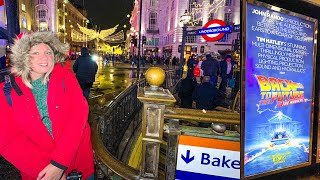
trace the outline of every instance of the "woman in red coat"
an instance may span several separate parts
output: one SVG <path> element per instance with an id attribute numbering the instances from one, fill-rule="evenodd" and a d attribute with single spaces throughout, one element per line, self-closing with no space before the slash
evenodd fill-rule
<path id="1" fill-rule="evenodd" d="M 12 88 L 10 96 L 6 96 L 3 90 L 6 83 L 0 84 L 0 112 L 1 116 L 0 121 L 0 154 L 17 168 L 21 173 L 22 179 L 56 180 L 65 179 L 67 174 L 74 169 L 82 173 L 84 179 L 93 179 L 94 168 L 93 163 L 93 154 L 90 136 L 90 127 L 87 120 L 88 116 L 88 105 L 74 74 L 68 69 L 63 66 L 66 54 L 69 48 L 67 44 L 62 43 L 50 32 L 37 32 L 30 34 L 26 34 L 16 41 L 12 48 L 12 59 L 13 65 L 12 72 L 17 85 L 23 94 L 18 93 Z M 10 104 L 8 98 L 12 99 Z"/>

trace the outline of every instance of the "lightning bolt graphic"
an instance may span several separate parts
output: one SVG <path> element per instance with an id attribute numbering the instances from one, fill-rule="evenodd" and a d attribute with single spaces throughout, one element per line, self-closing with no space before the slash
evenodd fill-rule
<path id="1" fill-rule="evenodd" d="M 260 105 L 258 104 L 256 104 L 257 108 L 257 112 L 260 114 L 264 113 L 264 112 L 268 111 L 276 113 L 278 113 L 282 111 L 277 111 L 267 108 L 269 109 L 260 109 Z"/>

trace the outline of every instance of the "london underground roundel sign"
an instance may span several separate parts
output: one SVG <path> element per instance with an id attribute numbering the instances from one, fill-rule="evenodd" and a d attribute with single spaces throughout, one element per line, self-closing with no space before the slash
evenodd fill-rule
<path id="1" fill-rule="evenodd" d="M 203 29 L 212 28 L 225 27 L 227 27 L 225 22 L 221 20 L 216 19 L 211 21 L 210 21 L 206 23 L 203 27 Z M 222 32 L 221 33 L 209 34 L 202 34 L 202 36 L 205 40 L 210 41 L 217 41 L 221 39 L 226 34 Z"/>

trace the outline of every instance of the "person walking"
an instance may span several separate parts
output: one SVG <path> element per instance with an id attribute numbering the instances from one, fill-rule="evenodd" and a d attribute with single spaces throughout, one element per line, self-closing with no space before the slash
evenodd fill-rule
<path id="1" fill-rule="evenodd" d="M 195 54 L 192 54 L 190 58 L 187 63 L 188 68 L 188 72 L 192 72 L 193 74 L 194 69 L 197 65 L 198 62 L 197 61 L 195 58 Z"/>
<path id="2" fill-rule="evenodd" d="M 216 59 L 212 58 L 211 54 L 207 54 L 206 56 L 206 60 L 203 61 L 201 65 L 201 69 L 203 70 L 203 75 L 205 76 L 209 76 L 210 78 L 210 82 L 215 88 L 217 85 L 217 79 L 219 72 L 219 63 Z"/>
<path id="3" fill-rule="evenodd" d="M 221 71 L 220 75 L 221 77 L 221 81 L 220 85 L 219 90 L 221 93 L 225 93 L 226 91 L 226 87 L 229 80 L 232 79 L 233 75 L 233 68 L 232 57 L 231 55 L 227 55 L 224 59 L 224 60 L 220 62 L 220 67 Z"/>
<path id="4" fill-rule="evenodd" d="M 172 64 L 174 68 L 175 68 L 177 64 L 177 59 L 175 55 L 172 60 Z"/>
<path id="5" fill-rule="evenodd" d="M 193 73 L 189 72 L 186 77 L 186 78 L 182 80 L 181 85 L 178 92 L 178 95 L 181 100 L 181 108 L 192 108 L 192 104 L 193 100 L 192 99 L 192 95 L 194 91 L 198 84 L 194 78 L 194 77 Z"/>
<path id="6" fill-rule="evenodd" d="M 73 70 L 75 74 L 76 72 L 76 77 L 80 85 L 83 92 L 83 94 L 88 101 L 89 97 L 90 90 L 92 87 L 93 83 L 95 80 L 95 76 L 97 72 L 98 68 L 97 64 L 96 62 L 91 59 L 93 58 L 89 55 L 89 51 L 88 48 L 84 47 L 82 48 L 81 49 L 81 56 L 78 57 L 73 66 Z"/>
<path id="7" fill-rule="evenodd" d="M 35 32 L 30 34 L 26 34 L 16 41 L 12 47 L 12 54 L 11 59 L 13 64 L 12 73 L 10 76 L 10 82 L 7 81 L 0 84 L 0 113 L 2 117 L 0 121 L 0 155 L 15 166 L 19 170 L 23 180 L 55 180 L 66 179 L 67 174 L 74 169 L 82 173 L 84 179 L 93 179 L 94 168 L 93 153 L 90 137 L 90 127 L 87 120 L 89 111 L 88 104 L 83 95 L 76 78 L 70 69 L 64 68 L 64 63 L 67 51 L 69 48 L 68 44 L 61 43 L 57 37 L 51 32 Z"/>
<path id="8" fill-rule="evenodd" d="M 208 76 L 204 76 L 203 78 L 203 82 L 197 87 L 193 93 L 193 101 L 195 101 L 196 105 L 196 109 L 205 110 L 210 110 L 214 109 L 217 105 L 217 99 L 218 95 L 216 87 L 211 84 L 210 82 L 211 78 Z M 209 123 L 199 123 L 199 126 L 203 127 L 207 127 L 211 124 Z"/>

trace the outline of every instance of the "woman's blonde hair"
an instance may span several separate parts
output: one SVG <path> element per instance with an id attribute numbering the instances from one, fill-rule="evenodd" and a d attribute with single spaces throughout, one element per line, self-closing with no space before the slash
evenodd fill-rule
<path id="1" fill-rule="evenodd" d="M 45 74 L 43 79 L 43 83 L 47 83 L 54 66 L 57 63 L 64 63 L 69 49 L 69 45 L 61 42 L 59 40 L 52 32 L 36 32 L 29 34 L 24 34 L 20 39 L 16 39 L 14 44 L 11 48 L 12 52 L 11 58 L 13 66 L 12 72 L 21 77 L 25 85 L 32 89 L 30 73 L 31 69 L 30 63 L 30 54 L 29 54 L 31 47 L 41 43 L 47 44 L 53 52 L 54 60 L 53 67 Z"/>

